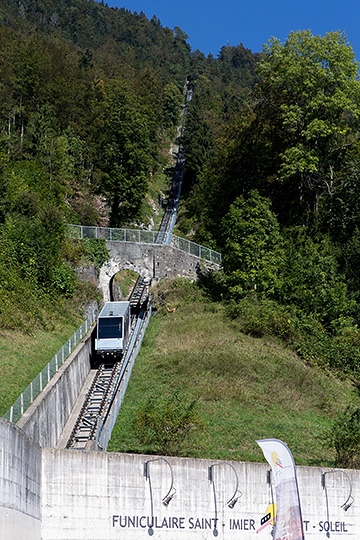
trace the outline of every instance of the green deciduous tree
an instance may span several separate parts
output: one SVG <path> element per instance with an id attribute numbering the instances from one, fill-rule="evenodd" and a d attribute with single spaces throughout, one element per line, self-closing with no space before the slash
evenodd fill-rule
<path id="1" fill-rule="evenodd" d="M 264 142 L 271 146 L 274 178 L 283 186 L 279 195 L 289 189 L 299 201 L 299 206 L 306 204 L 308 210 L 317 217 L 320 196 L 325 193 L 331 195 L 336 187 L 337 175 L 347 148 L 353 144 L 357 137 L 358 122 L 360 115 L 360 83 L 358 79 L 358 64 L 344 34 L 340 32 L 329 32 L 324 37 L 312 35 L 310 31 L 291 32 L 283 44 L 273 37 L 264 48 L 264 59 L 260 67 L 261 81 L 257 88 L 255 109 Z"/>
<path id="2" fill-rule="evenodd" d="M 179 122 L 180 118 L 180 108 L 183 101 L 183 95 L 174 83 L 170 83 L 165 86 L 163 94 L 163 98 L 164 118 L 164 122 L 165 126 L 177 126 Z"/>
<path id="3" fill-rule="evenodd" d="M 259 292 L 274 293 L 279 286 L 279 275 L 283 260 L 282 242 L 276 217 L 271 210 L 269 200 L 260 196 L 257 191 L 252 191 L 248 198 L 242 197 L 237 198 L 224 218 L 221 225 L 224 241 L 223 269 L 228 278 L 231 294 L 236 297 L 252 290 Z"/>
<path id="4" fill-rule="evenodd" d="M 110 221 L 112 226 L 117 227 L 138 216 L 142 202 L 147 190 L 147 181 L 152 163 L 152 157 L 150 136 L 152 132 L 149 118 L 140 101 L 136 99 L 133 88 L 127 82 L 118 79 L 111 81 L 100 89 L 101 95 L 99 102 L 98 136 L 99 146 L 99 165 L 103 172 L 103 183 L 102 190 L 107 194 L 111 207 Z"/>
<path id="5" fill-rule="evenodd" d="M 282 291 L 282 297 L 284 302 L 295 305 L 302 309 L 305 313 L 310 314 L 322 322 L 334 326 L 339 318 L 346 317 L 350 320 L 354 312 L 355 305 L 348 294 L 346 282 L 340 271 L 336 251 L 329 238 L 324 236 L 317 242 L 306 236 L 304 229 L 298 236 L 290 235 L 286 243 L 286 265 L 283 270 Z"/>
<path id="6" fill-rule="evenodd" d="M 335 448 L 336 456 L 335 465 L 339 467 L 352 468 L 359 468 L 360 464 L 360 408 L 349 406 L 338 418 L 334 423 L 332 431 L 329 438 L 330 445 Z"/>

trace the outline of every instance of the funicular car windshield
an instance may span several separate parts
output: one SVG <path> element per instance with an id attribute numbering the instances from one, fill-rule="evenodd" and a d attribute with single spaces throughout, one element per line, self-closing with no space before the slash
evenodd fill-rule
<path id="1" fill-rule="evenodd" d="M 98 339 L 111 338 L 122 338 L 122 317 L 109 317 L 107 318 L 99 318 L 98 323 L 99 327 L 98 328 Z"/>

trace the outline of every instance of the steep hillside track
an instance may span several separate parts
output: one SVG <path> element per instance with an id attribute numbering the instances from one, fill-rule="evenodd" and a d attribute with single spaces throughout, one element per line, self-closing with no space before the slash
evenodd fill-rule
<path id="1" fill-rule="evenodd" d="M 170 244 L 176 219 L 181 193 L 183 178 L 183 164 L 184 166 L 183 150 L 181 142 L 181 138 L 183 133 L 185 120 L 187 112 L 187 105 L 192 96 L 192 90 L 186 88 L 185 95 L 185 104 L 183 108 L 182 119 L 181 125 L 178 129 L 180 140 L 179 148 L 177 154 L 175 167 L 172 185 L 166 208 L 156 239 L 156 243 L 161 244 Z"/>
<path id="2" fill-rule="evenodd" d="M 181 192 L 183 177 L 183 160 L 180 148 L 175 168 L 173 181 L 169 197 L 164 215 L 156 239 L 156 243 L 161 244 L 170 244 L 173 231 L 176 219 Z"/>
<path id="3" fill-rule="evenodd" d="M 130 335 L 124 352 L 118 361 L 106 362 L 102 362 L 98 368 L 93 370 L 92 382 L 84 400 L 65 447 L 69 449 L 85 450 L 88 446 L 89 442 L 94 440 L 99 426 L 103 425 L 109 414 L 117 393 L 127 372 L 129 359 L 132 353 L 131 348 L 136 341 L 136 335 L 139 331 L 138 319 L 140 318 L 140 312 L 145 310 L 148 302 L 148 289 L 143 279 L 140 276 L 133 288 L 129 298 L 131 313 L 131 326 Z"/>

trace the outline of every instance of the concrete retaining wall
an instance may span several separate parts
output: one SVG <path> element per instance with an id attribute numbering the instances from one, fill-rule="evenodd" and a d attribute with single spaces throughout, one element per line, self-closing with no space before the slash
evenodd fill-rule
<path id="1" fill-rule="evenodd" d="M 213 486 L 208 479 L 208 468 L 215 461 L 178 458 L 167 458 L 172 467 L 176 494 L 167 508 L 161 503 L 171 484 L 171 471 L 167 463 L 161 460 L 150 462 L 150 484 L 144 475 L 144 463 L 155 456 L 138 456 L 126 454 L 83 452 L 43 449 L 43 463 L 42 540 L 144 540 L 153 535 L 156 540 L 214 539 L 215 511 Z M 213 468 L 218 520 L 215 532 L 219 539 L 235 540 L 271 539 L 271 526 L 266 527 L 257 534 L 272 498 L 271 489 L 267 481 L 269 466 L 265 464 L 231 462 L 238 474 L 241 497 L 233 509 L 229 509 L 226 503 L 234 492 L 235 478 L 233 470 L 222 462 L 221 466 Z M 346 500 L 349 490 L 345 476 L 340 473 L 332 475 L 328 485 L 329 505 L 329 520 L 328 518 L 325 494 L 321 484 L 321 477 L 325 469 L 298 467 L 297 471 L 306 540 L 324 540 L 328 531 L 332 540 L 358 539 L 360 527 L 360 471 L 348 471 L 353 487 L 354 505 L 345 513 L 340 505 Z M 153 513 L 151 505 L 150 486 L 152 495 Z"/>
<path id="2" fill-rule="evenodd" d="M 17 426 L 24 430 L 33 440 L 37 442 L 43 447 L 55 447 L 88 374 L 90 369 L 91 345 L 91 330 L 85 337 L 60 368 L 44 389 L 34 401 L 17 423 Z"/>
<path id="3" fill-rule="evenodd" d="M 9 422 L 0 417 L 0 537 L 7 540 L 40 540 L 41 536 L 41 449 L 25 433 Z"/>
<path id="4" fill-rule="evenodd" d="M 261 528 L 261 520 L 266 514 L 272 499 L 271 487 L 267 481 L 268 464 L 232 462 L 230 467 L 225 462 L 180 458 L 167 458 L 167 462 L 154 456 L 68 450 L 42 449 L 17 427 L 0 418 L 0 537 L 9 540 L 146 540 L 150 535 L 159 540 L 207 539 L 236 540 L 271 539 L 271 525 Z M 322 483 L 322 473 L 330 470 L 313 467 L 297 467 L 298 480 L 306 540 L 358 540 L 360 527 L 360 471 L 347 470 L 352 485 L 354 503 L 346 513 L 341 507 L 349 493 L 349 484 L 346 476 L 339 471 L 327 476 L 328 507 Z M 236 473 L 242 495 L 232 510 L 226 504 L 233 494 L 236 486 Z M 162 505 L 162 500 L 169 490 L 171 483 L 171 471 L 176 492 L 168 506 Z M 208 481 L 208 467 L 215 463 L 219 465 L 213 468 L 214 484 Z M 144 476 L 144 462 L 148 462 L 148 476 Z M 216 514 L 213 485 L 215 486 Z M 290 536 L 286 540 L 296 540 Z"/>

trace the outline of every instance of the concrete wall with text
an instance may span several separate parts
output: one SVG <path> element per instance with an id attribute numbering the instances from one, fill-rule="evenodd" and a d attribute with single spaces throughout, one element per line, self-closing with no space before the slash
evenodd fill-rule
<path id="1" fill-rule="evenodd" d="M 271 540 L 271 525 L 261 526 L 261 520 L 266 514 L 272 499 L 271 487 L 267 481 L 268 464 L 232 462 L 230 467 L 225 462 L 171 457 L 164 461 L 153 456 L 40 448 L 20 429 L 4 419 L 0 419 L 0 537 L 10 540 L 145 540 L 150 536 L 157 540 L 210 539 L 217 537 L 222 540 Z M 341 507 L 349 495 L 349 484 L 346 475 L 338 471 L 326 477 L 328 506 L 322 484 L 322 474 L 330 470 L 314 467 L 297 467 L 298 480 L 306 540 L 358 540 L 360 528 L 360 470 L 346 470 L 352 486 L 354 504 L 345 512 Z M 233 494 L 237 476 L 242 494 L 234 508 L 230 509 L 226 504 Z M 171 470 L 176 494 L 167 507 L 162 504 L 162 499 L 167 493 L 171 484 Z M 220 464 L 213 468 L 214 484 L 208 481 L 208 468 L 215 463 Z M 149 461 L 148 477 L 144 476 L 144 463 Z"/>
<path id="2" fill-rule="evenodd" d="M 156 540 L 199 539 L 211 539 L 215 537 L 230 540 L 271 539 L 271 526 L 265 526 L 260 532 L 262 518 L 266 515 L 272 497 L 267 478 L 268 464 L 231 462 L 238 475 L 241 497 L 233 509 L 229 509 L 226 503 L 233 494 L 236 476 L 232 468 L 222 462 L 206 460 L 177 458 L 167 458 L 173 471 L 176 494 L 168 506 L 163 506 L 162 499 L 167 492 L 171 481 L 170 468 L 166 462 L 159 460 L 150 463 L 150 481 L 143 475 L 145 461 L 155 457 L 124 454 L 84 452 L 43 449 L 42 540 L 145 540 L 152 535 Z M 298 467 L 297 471 L 306 540 L 319 540 L 327 538 L 327 532 L 332 540 L 354 540 L 359 538 L 360 524 L 360 471 L 347 471 L 351 480 L 355 502 L 346 513 L 341 507 L 350 492 L 346 476 L 338 472 L 327 477 L 328 509 L 321 481 L 322 472 L 330 470 L 310 467 Z M 208 480 L 208 467 L 215 463 L 223 464 L 214 468 L 214 484 Z M 215 522 L 215 506 L 213 485 L 215 489 L 217 518 Z"/>

